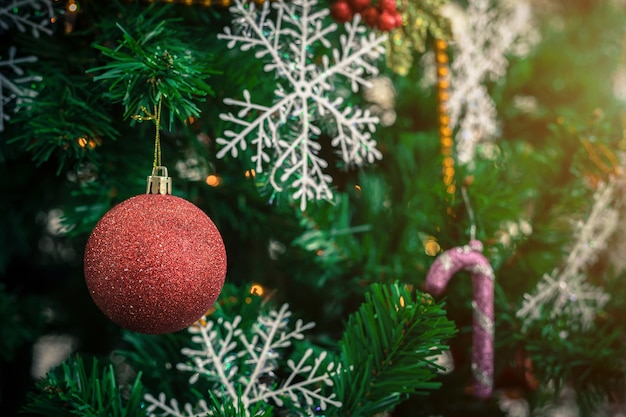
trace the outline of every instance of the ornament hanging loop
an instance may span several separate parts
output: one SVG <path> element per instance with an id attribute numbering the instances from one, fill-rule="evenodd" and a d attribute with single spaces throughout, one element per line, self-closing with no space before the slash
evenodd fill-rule
<path id="1" fill-rule="evenodd" d="M 168 176 L 168 172 L 166 166 L 155 166 L 152 170 L 152 175 L 147 177 L 147 183 L 146 194 L 152 194 L 171 195 L 172 191 L 172 178 Z M 160 171 L 163 175 L 158 175 Z"/>

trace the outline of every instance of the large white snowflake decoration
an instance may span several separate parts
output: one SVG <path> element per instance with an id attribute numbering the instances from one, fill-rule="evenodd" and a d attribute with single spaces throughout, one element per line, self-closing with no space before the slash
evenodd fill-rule
<path id="1" fill-rule="evenodd" d="M 615 231 L 619 220 L 618 210 L 614 206 L 616 184 L 614 179 L 607 184 L 601 184 L 594 194 L 594 204 L 587 220 L 576 225 L 576 231 L 577 239 L 566 260 L 562 270 L 555 269 L 551 274 L 545 274 L 537 286 L 533 294 L 525 293 L 522 307 L 517 312 L 517 316 L 524 319 L 525 328 L 539 317 L 546 308 L 550 309 L 551 319 L 563 316 L 569 317 L 572 329 L 581 328 L 585 330 L 590 328 L 597 313 L 609 301 L 609 295 L 600 288 L 592 285 L 585 281 L 585 271 L 597 258 L 600 252 L 606 248 L 609 239 Z"/>
<path id="2" fill-rule="evenodd" d="M 457 159 L 460 164 L 470 164 L 474 159 L 477 145 L 494 139 L 499 133 L 499 128 L 496 108 L 485 83 L 489 81 L 496 81 L 505 75 L 508 64 L 507 55 L 524 56 L 538 40 L 530 5 L 522 0 L 470 0 L 466 9 L 462 9 L 452 3 L 443 9 L 444 13 L 451 21 L 453 36 L 450 46 L 452 57 L 450 68 L 450 93 L 448 104 L 451 128 L 456 130 L 456 149 Z"/>
<path id="3" fill-rule="evenodd" d="M 30 82 L 41 81 L 40 77 L 26 75 L 22 65 L 35 62 L 38 59 L 34 56 L 16 58 L 16 47 L 10 47 L 8 51 L 8 56 L 5 57 L 0 55 L 0 132 L 4 131 L 4 123 L 10 119 L 10 115 L 5 110 L 12 101 L 16 108 L 24 102 L 32 99 L 36 96 L 37 92 L 29 87 Z"/>
<path id="4" fill-rule="evenodd" d="M 293 340 L 300 340 L 304 338 L 303 332 L 314 327 L 314 323 L 305 323 L 298 319 L 293 330 L 288 327 L 291 313 L 285 303 L 279 310 L 273 310 L 267 314 L 260 314 L 250 336 L 240 328 L 241 317 L 236 316 L 231 323 L 220 318 L 216 321 L 203 320 L 187 329 L 193 334 L 192 341 L 197 344 L 198 348 L 184 348 L 182 352 L 190 361 L 177 364 L 177 369 L 193 373 L 188 382 L 192 385 L 201 378 L 217 382 L 214 394 L 231 403 L 238 409 L 240 400 L 246 415 L 250 415 L 254 405 L 258 403 L 272 403 L 279 407 L 289 401 L 303 411 L 299 416 L 314 416 L 314 407 L 324 411 L 329 406 L 341 406 L 334 393 L 326 395 L 321 392 L 321 385 L 332 385 L 332 373 L 340 371 L 333 361 L 328 361 L 324 352 L 314 358 L 312 349 L 307 349 L 298 362 L 288 360 L 289 374 L 279 385 L 273 381 L 277 369 L 276 358 L 280 350 L 290 347 Z M 160 394 L 158 398 L 148 394 L 144 397 L 148 404 L 148 416 L 197 417 L 211 415 L 211 409 L 204 400 L 195 405 L 185 404 L 182 409 L 174 398 L 168 402 L 164 394 Z"/>
<path id="5" fill-rule="evenodd" d="M 51 0 L 11 0 L 0 6 L 0 33 L 14 27 L 24 33 L 28 28 L 32 35 L 37 38 L 42 32 L 50 36 L 53 32 L 51 27 L 52 19 L 55 16 Z"/>
<path id="6" fill-rule="evenodd" d="M 302 211 L 309 200 L 332 199 L 331 176 L 324 172 L 329 163 L 319 155 L 321 144 L 316 140 L 322 132 L 331 136 L 331 142 L 346 165 L 360 165 L 366 162 L 370 163 L 383 158 L 372 135 L 379 120 L 367 110 L 344 105 L 344 98 L 336 83 L 340 80 L 348 81 L 353 92 L 370 85 L 365 74 L 375 75 L 379 72 L 375 62 L 384 54 L 385 35 L 377 35 L 360 23 L 360 15 L 356 13 L 353 21 L 345 23 L 345 33 L 341 34 L 338 45 L 332 44 L 327 37 L 339 28 L 335 23 L 327 24 L 329 11 L 327 7 L 317 8 L 317 0 L 266 1 L 258 10 L 253 2 L 235 0 L 230 10 L 234 17 L 235 33 L 228 26 L 218 38 L 227 40 L 230 50 L 238 44 L 242 51 L 255 50 L 255 57 L 267 61 L 264 70 L 275 74 L 271 79 L 275 84 L 273 103 L 254 103 L 249 90 L 243 90 L 243 100 L 228 98 L 223 103 L 240 108 L 236 114 L 230 113 L 220 114 L 220 118 L 238 127 L 224 132 L 217 142 L 221 147 L 217 154 L 219 159 L 229 154 L 235 157 L 250 146 L 253 150 L 252 160 L 258 173 L 269 167 L 269 181 L 273 189 L 280 192 L 287 188 L 292 190 L 292 198 L 300 203 Z M 322 55 L 320 62 L 315 60 L 314 51 L 320 47 L 331 48 L 332 56 Z"/>

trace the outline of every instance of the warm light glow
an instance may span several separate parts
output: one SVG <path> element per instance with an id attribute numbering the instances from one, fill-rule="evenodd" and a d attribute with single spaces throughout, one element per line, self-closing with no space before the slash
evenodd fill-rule
<path id="1" fill-rule="evenodd" d="M 245 171 L 245 176 L 247 179 L 254 178 L 256 175 L 256 171 L 254 169 L 250 169 Z"/>
<path id="2" fill-rule="evenodd" d="M 424 247 L 425 253 L 429 256 L 434 256 L 438 254 L 441 248 L 436 239 L 432 236 L 428 236 L 424 242 Z"/>
<path id="3" fill-rule="evenodd" d="M 445 79 L 443 79 L 438 82 L 438 87 L 442 89 L 448 89 L 450 84 L 449 85 L 449 81 Z"/>
<path id="4" fill-rule="evenodd" d="M 86 138 L 85 137 L 81 137 L 77 139 L 79 146 L 84 148 L 87 144 L 88 142 Z"/>
<path id="5" fill-rule="evenodd" d="M 250 288 L 250 294 L 258 296 L 262 296 L 264 292 L 264 287 L 259 284 L 253 284 Z"/>
<path id="6" fill-rule="evenodd" d="M 212 175 L 207 176 L 205 181 L 207 185 L 212 186 L 210 187 L 215 187 L 219 186 L 221 182 L 221 178 L 218 176 L 214 174 L 210 174 Z"/>
<path id="7" fill-rule="evenodd" d="M 401 296 L 399 300 L 400 301 L 400 305 L 401 307 L 405 307 L 405 301 L 403 296 Z"/>

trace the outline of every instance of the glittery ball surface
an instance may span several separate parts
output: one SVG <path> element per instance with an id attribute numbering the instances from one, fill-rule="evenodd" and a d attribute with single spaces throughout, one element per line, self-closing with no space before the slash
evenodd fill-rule
<path id="1" fill-rule="evenodd" d="M 152 334 L 162 334 L 182 330 L 203 316 L 213 305 L 222 290 L 226 274 L 226 252 L 222 238 L 216 226 L 204 212 L 188 201 L 172 195 L 144 194 L 126 200 L 114 207 L 102 217 L 89 237 L 85 250 L 84 261 L 84 271 L 87 287 L 95 303 L 106 316 L 119 325 L 133 331 Z"/>

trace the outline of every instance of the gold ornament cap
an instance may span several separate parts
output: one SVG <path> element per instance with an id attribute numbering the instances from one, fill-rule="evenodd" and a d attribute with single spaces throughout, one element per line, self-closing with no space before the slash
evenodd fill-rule
<path id="1" fill-rule="evenodd" d="M 172 192 L 172 178 L 168 176 L 168 172 L 166 166 L 155 166 L 152 170 L 152 175 L 147 177 L 147 183 L 146 194 L 153 194 L 170 195 Z M 159 171 L 161 171 L 162 175 L 158 175 Z"/>

